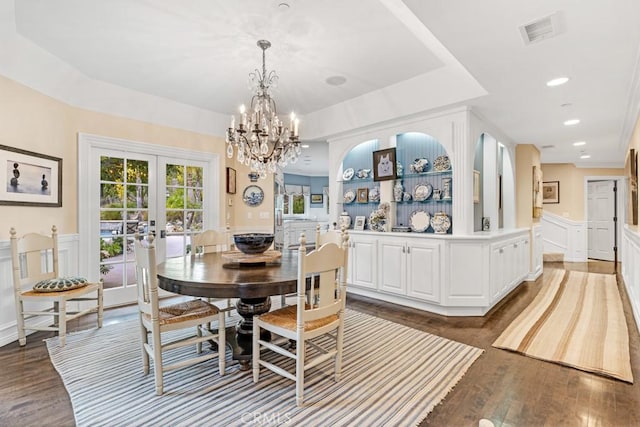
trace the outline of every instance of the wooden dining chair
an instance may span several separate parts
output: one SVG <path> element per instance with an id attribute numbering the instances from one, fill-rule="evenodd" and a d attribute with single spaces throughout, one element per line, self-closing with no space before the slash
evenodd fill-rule
<path id="1" fill-rule="evenodd" d="M 343 235 L 342 245 L 328 243 L 307 254 L 306 249 L 306 238 L 302 233 L 298 258 L 297 303 L 253 318 L 253 380 L 258 383 L 261 367 L 263 366 L 278 374 L 296 382 L 296 405 L 302 406 L 304 398 L 304 377 L 307 370 L 329 360 L 334 359 L 334 381 L 339 381 L 341 370 L 344 328 L 344 316 L 346 293 L 346 278 L 348 259 L 348 235 Z M 261 352 L 264 348 L 295 361 L 295 372 L 267 361 Z M 317 302 L 312 305 L 306 304 L 306 283 L 308 278 L 318 275 L 319 291 Z M 262 328 L 295 343 L 295 352 L 275 343 L 261 339 L 260 332 Z M 323 335 L 327 335 L 332 346 L 322 345 L 309 341 Z"/>
<path id="2" fill-rule="evenodd" d="M 198 234 L 191 235 L 191 253 L 197 256 L 208 253 L 226 251 L 230 246 L 227 233 L 223 233 L 213 230 L 206 230 Z M 208 298 L 207 302 L 226 301 L 226 308 L 222 309 L 230 316 L 232 311 L 235 307 L 231 299 Z"/>
<path id="3" fill-rule="evenodd" d="M 148 236 L 148 242 L 143 242 L 136 233 L 134 244 L 138 298 L 138 303 L 141 334 L 143 369 L 145 374 L 149 374 L 150 358 L 153 362 L 156 394 L 163 395 L 163 374 L 168 371 L 181 368 L 218 357 L 218 368 L 221 376 L 225 374 L 225 357 L 226 345 L 224 312 L 214 305 L 202 300 L 197 299 L 161 307 L 159 303 L 156 257 L 152 234 Z M 197 356 L 185 359 L 169 364 L 163 363 L 163 352 L 194 344 Z M 195 334 L 179 339 L 163 340 L 163 333 L 195 327 Z M 202 342 L 213 340 L 217 345 L 218 351 L 202 355 Z M 218 320 L 218 333 L 212 333 L 206 325 L 215 320 Z"/>
<path id="4" fill-rule="evenodd" d="M 60 277 L 58 261 L 58 240 L 57 229 L 54 224 L 51 236 L 31 232 L 19 238 L 14 227 L 10 228 L 10 240 L 17 327 L 19 346 L 26 345 L 26 330 L 47 331 L 54 331 L 58 333 L 60 347 L 66 344 L 66 331 L 68 322 L 91 312 L 97 312 L 97 326 L 102 328 L 103 314 L 103 282 L 92 283 L 81 277 Z M 43 317 L 51 317 L 54 325 L 41 319 Z M 69 303 L 77 304 L 77 310 L 71 310 Z M 91 303 L 87 308 L 87 301 Z"/>

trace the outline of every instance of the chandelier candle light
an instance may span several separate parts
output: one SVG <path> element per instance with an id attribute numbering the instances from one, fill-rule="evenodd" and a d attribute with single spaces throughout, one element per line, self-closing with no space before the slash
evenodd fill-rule
<path id="1" fill-rule="evenodd" d="M 266 40 L 260 40 L 256 43 L 262 50 L 262 72 L 257 69 L 249 75 L 250 84 L 254 93 L 248 113 L 244 105 L 240 106 L 240 121 L 236 129 L 236 118 L 232 115 L 230 127 L 226 131 L 227 153 L 228 158 L 232 158 L 236 150 L 238 162 L 250 167 L 252 171 L 257 172 L 262 179 L 266 178 L 267 172 L 275 173 L 278 167 L 283 167 L 290 163 L 295 163 L 301 152 L 298 130 L 299 120 L 292 111 L 288 128 L 277 116 L 276 104 L 271 96 L 271 92 L 277 85 L 278 77 L 274 69 L 267 74 L 265 62 L 265 52 L 272 44 Z"/>

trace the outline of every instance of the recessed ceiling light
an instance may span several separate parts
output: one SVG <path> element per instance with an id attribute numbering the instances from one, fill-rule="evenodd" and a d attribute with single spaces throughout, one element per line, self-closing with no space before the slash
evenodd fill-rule
<path id="1" fill-rule="evenodd" d="M 570 126 L 575 125 L 581 122 L 580 121 L 579 119 L 571 119 L 564 122 L 565 127 L 566 126 Z"/>
<path id="2" fill-rule="evenodd" d="M 302 143 L 301 148 L 308 148 L 310 147 L 309 144 L 303 144 Z"/>
<path id="3" fill-rule="evenodd" d="M 576 146 L 581 146 L 586 145 L 586 142 L 584 141 L 577 141 L 579 142 L 574 142 L 573 145 Z"/>
<path id="4" fill-rule="evenodd" d="M 326 83 L 333 86 L 338 86 L 343 85 L 348 80 L 343 76 L 335 75 L 337 76 L 331 76 L 326 79 Z"/>
<path id="5" fill-rule="evenodd" d="M 555 78 L 547 82 L 546 85 L 550 87 L 558 86 L 566 83 L 570 79 L 567 77 L 558 77 L 560 78 Z"/>
<path id="6" fill-rule="evenodd" d="M 572 106 L 572 104 L 570 103 L 564 103 L 559 106 L 564 108 Z"/>
<path id="7" fill-rule="evenodd" d="M 591 157 L 591 156 L 587 154 L 584 154 L 580 156 L 580 159 L 587 159 Z"/>

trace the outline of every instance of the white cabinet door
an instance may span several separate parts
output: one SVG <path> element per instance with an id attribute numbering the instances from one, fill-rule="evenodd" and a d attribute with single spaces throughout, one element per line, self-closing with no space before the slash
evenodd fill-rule
<path id="1" fill-rule="evenodd" d="M 348 276 L 350 280 L 348 283 L 354 285 L 367 288 L 376 289 L 376 264 L 377 260 L 376 243 L 376 239 L 368 236 L 356 236 L 350 235 L 349 269 Z"/>
<path id="2" fill-rule="evenodd" d="M 505 286 L 505 263 L 504 244 L 491 245 L 491 266 L 490 295 L 490 300 L 495 301 L 500 297 L 501 293 Z"/>
<path id="3" fill-rule="evenodd" d="M 407 295 L 413 297 L 428 301 L 440 303 L 440 244 L 436 243 L 427 243 L 411 242 L 407 244 L 406 263 L 406 281 Z"/>
<path id="4" fill-rule="evenodd" d="M 379 288 L 385 291 L 405 295 L 406 293 L 406 255 L 407 247 L 405 242 L 401 240 L 395 240 L 383 238 L 379 242 L 380 247 L 378 264 L 380 281 Z"/>

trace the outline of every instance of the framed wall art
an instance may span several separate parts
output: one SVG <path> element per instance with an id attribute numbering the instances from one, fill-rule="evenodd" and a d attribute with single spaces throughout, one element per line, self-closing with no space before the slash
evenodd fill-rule
<path id="1" fill-rule="evenodd" d="M 21 149 L 0 145 L 0 205 L 18 205 L 27 206 L 62 207 L 62 159 Z"/>
<path id="2" fill-rule="evenodd" d="M 368 192 L 369 192 L 368 188 L 358 188 L 357 191 L 357 203 L 368 203 Z"/>
<path id="3" fill-rule="evenodd" d="M 548 204 L 555 204 L 559 203 L 559 181 L 548 181 L 543 183 L 542 188 L 543 188 L 542 192 L 543 198 L 543 203 Z"/>
<path id="4" fill-rule="evenodd" d="M 311 194 L 310 199 L 310 203 L 313 204 L 322 204 L 323 202 L 323 194 Z"/>
<path id="5" fill-rule="evenodd" d="M 396 148 L 390 148 L 373 152 L 373 171 L 374 181 L 383 181 L 396 179 L 397 170 L 396 155 Z"/>
<path id="6" fill-rule="evenodd" d="M 360 230 L 360 231 L 364 230 L 366 216 L 357 216 L 355 217 L 354 230 Z"/>
<path id="7" fill-rule="evenodd" d="M 226 192 L 229 194 L 235 194 L 236 192 L 236 170 L 230 167 L 226 167 Z"/>

